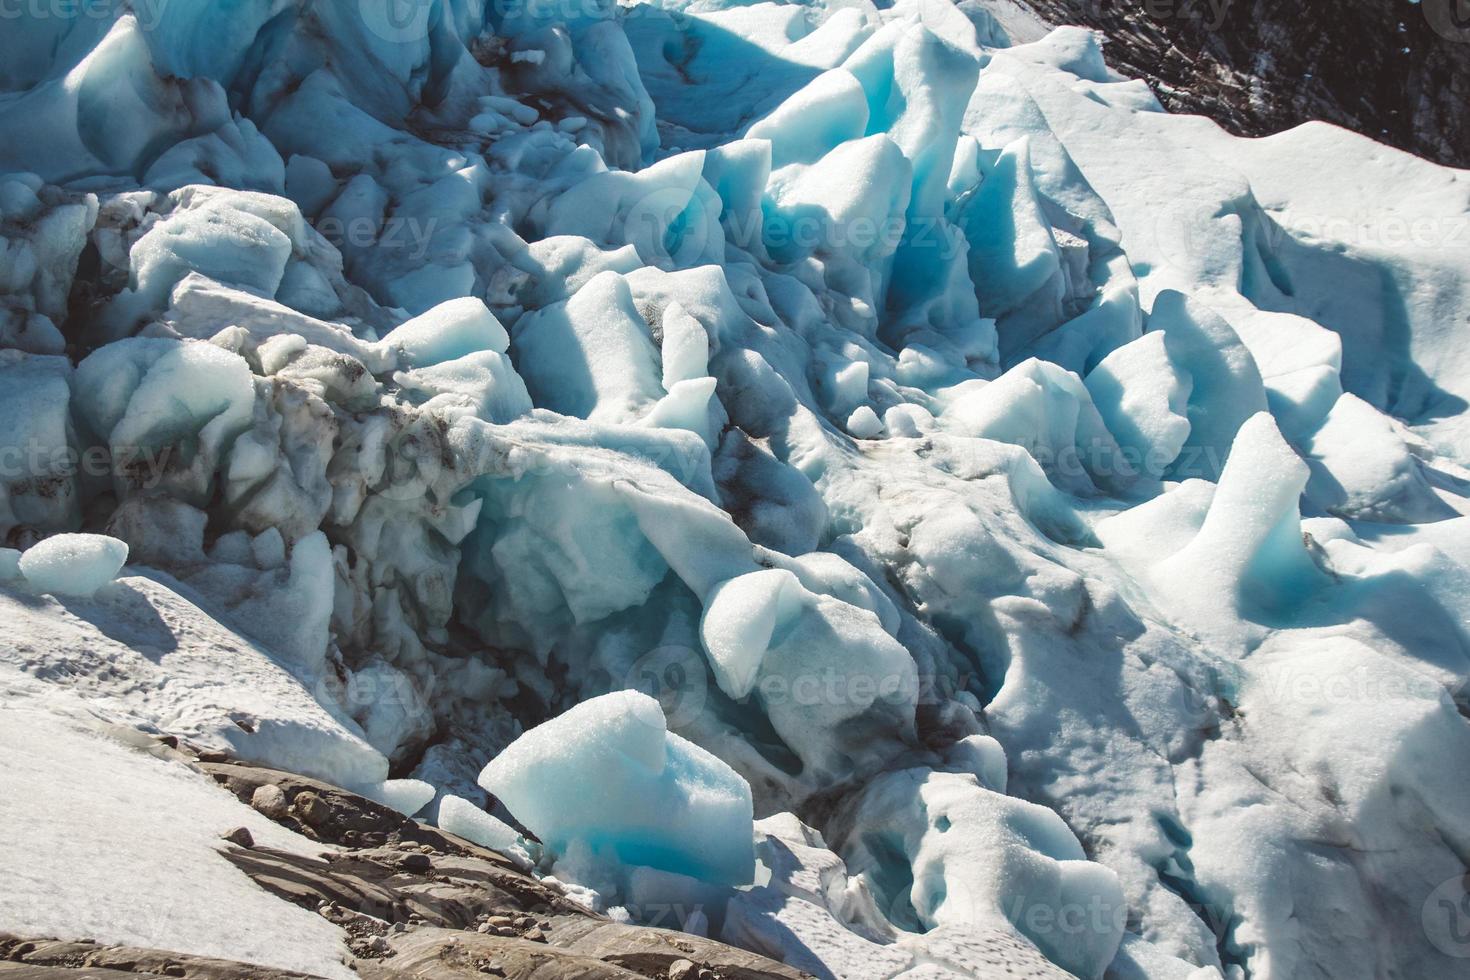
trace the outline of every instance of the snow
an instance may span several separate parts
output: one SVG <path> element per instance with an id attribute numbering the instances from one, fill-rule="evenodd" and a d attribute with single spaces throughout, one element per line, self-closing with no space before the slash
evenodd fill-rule
<path id="1" fill-rule="evenodd" d="M 74 533 L 55 535 L 29 548 L 17 559 L 17 569 L 31 587 L 38 591 L 59 596 L 91 596 L 115 578 L 127 560 L 128 550 L 126 543 L 104 535 Z"/>
<path id="2" fill-rule="evenodd" d="M 321 846 L 279 827 L 200 775 L 176 763 L 159 761 L 106 736 L 86 713 L 48 698 L 33 701 L 10 693 L 0 716 L 0 732 L 7 750 L 0 759 L 0 775 L 7 789 L 0 806 L 7 832 L 0 841 L 0 858 L 7 870 L 0 911 L 7 929 L 38 937 L 90 939 L 241 961 L 332 978 L 351 978 L 339 930 L 315 913 L 281 901 L 262 890 L 220 855 L 222 834 L 243 825 L 261 845 L 314 856 Z"/>
<path id="3" fill-rule="evenodd" d="M 748 884 L 753 872 L 750 789 L 739 775 L 712 755 L 667 730 L 660 703 L 639 692 L 618 692 L 584 702 L 527 733 L 490 761 L 480 776 L 480 784 L 496 797 L 556 855 L 566 855 L 574 848 L 585 848 L 606 860 L 670 871 L 717 883 Z"/>
<path id="4" fill-rule="evenodd" d="M 581 14 L 432 0 L 396 21 L 371 4 L 139 5 L 86 18 L 11 17 L 0 39 L 0 648 L 8 703 L 23 691 L 42 721 L 79 697 L 99 718 L 332 780 L 515 853 L 514 821 L 546 842 L 520 856 L 603 907 L 696 898 L 710 930 L 824 977 L 941 978 L 1009 966 L 1088 977 L 1455 976 L 1458 963 L 1423 914 L 1462 873 L 1470 806 L 1463 793 L 1470 595 L 1470 334 L 1470 178 L 1319 123 L 1255 140 L 1162 109 L 1150 92 L 1110 70 L 1096 34 L 1045 25 L 1014 1 L 611 5 Z M 27 569 L 78 531 L 127 547 L 122 576 L 85 596 L 38 593 Z M 58 838 L 29 810 L 5 843 Z M 3 760 L 33 770 L 65 741 Z M 1106 912 L 1079 931 L 1060 927 L 1077 906 Z M 0 928 L 32 927 L 8 904 Z"/>
<path id="5" fill-rule="evenodd" d="M 0 603 L 8 626 L 6 643 L 0 649 L 0 670 L 7 683 L 34 684 L 84 700 L 96 714 L 112 723 L 180 737 L 207 748 L 225 749 L 243 760 L 323 778 L 351 788 L 381 783 L 388 775 L 386 762 L 338 711 L 323 705 L 259 646 L 233 632 L 184 594 L 188 590 L 156 572 L 153 576 L 125 575 L 90 599 L 30 597 L 11 584 L 0 586 Z"/>

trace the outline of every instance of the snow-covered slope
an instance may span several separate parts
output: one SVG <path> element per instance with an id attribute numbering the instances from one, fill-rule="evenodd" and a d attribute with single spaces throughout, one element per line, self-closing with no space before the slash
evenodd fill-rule
<path id="1" fill-rule="evenodd" d="M 1462 879 L 1470 849 L 1467 611 L 1470 607 L 1470 178 L 1321 124 L 1245 141 L 1200 118 L 1165 115 L 1145 85 L 1113 74 L 1088 31 L 1045 32 L 1011 3 L 654 4 L 259 0 L 8 21 L 0 37 L 0 532 L 19 549 L 57 531 L 102 531 L 128 544 L 128 575 L 86 597 L 46 596 L 9 553 L 0 663 L 30 704 L 85 698 L 102 718 L 194 739 L 400 800 L 426 779 L 466 827 L 482 781 L 544 844 L 540 867 L 604 908 L 701 907 L 688 926 L 843 980 L 966 976 L 1010 962 L 1087 977 L 1456 977 L 1469 951 Z M 534 732 L 575 705 L 631 688 L 659 699 L 616 697 Z M 206 924 L 175 942 L 219 949 Z"/>

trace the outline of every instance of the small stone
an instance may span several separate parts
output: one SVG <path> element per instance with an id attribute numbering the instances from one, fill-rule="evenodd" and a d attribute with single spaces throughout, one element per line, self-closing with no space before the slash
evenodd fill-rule
<path id="1" fill-rule="evenodd" d="M 527 940 L 537 942 L 546 942 L 547 940 L 541 929 L 536 927 L 532 927 L 525 932 L 522 937 Z"/>
<path id="2" fill-rule="evenodd" d="M 244 827 L 237 827 L 225 834 L 224 839 L 233 843 L 240 847 L 248 849 L 253 848 L 254 844 L 253 837 L 249 830 Z"/>
<path id="3" fill-rule="evenodd" d="M 529 929 L 536 925 L 535 919 L 528 915 L 523 915 L 515 918 L 515 925 L 521 929 Z"/>
<path id="4" fill-rule="evenodd" d="M 503 915 L 490 915 L 487 920 L 489 924 L 495 927 L 512 927 L 515 923 L 511 917 Z"/>
<path id="5" fill-rule="evenodd" d="M 402 870 L 413 873 L 427 873 L 432 871 L 433 866 L 429 857 L 421 853 L 410 853 L 402 856 L 398 861 L 398 865 Z"/>
<path id="6" fill-rule="evenodd" d="M 310 790 L 298 793 L 294 801 L 294 808 L 304 822 L 311 826 L 318 826 L 325 822 L 330 815 L 330 809 L 322 799 Z"/>
<path id="7" fill-rule="evenodd" d="M 221 750 L 203 750 L 198 753 L 198 761 L 206 763 L 222 763 L 227 761 L 229 757 L 227 753 Z"/>
<path id="8" fill-rule="evenodd" d="M 251 797 L 250 806 L 262 814 L 274 820 L 278 820 L 286 814 L 288 808 L 288 804 L 284 793 L 278 785 L 267 783 L 256 788 Z"/>
<path id="9" fill-rule="evenodd" d="M 502 926 L 494 928 L 496 935 L 508 938 L 513 938 L 519 935 L 518 931 L 514 927 L 508 926 Z"/>
<path id="10" fill-rule="evenodd" d="M 699 971 L 696 965 L 688 959 L 678 959 L 669 964 L 667 976 L 669 980 L 696 980 Z"/>
<path id="11" fill-rule="evenodd" d="M 491 926 L 487 921 L 486 923 L 482 923 L 478 926 L 476 931 L 481 934 L 488 934 L 492 932 L 495 927 Z"/>

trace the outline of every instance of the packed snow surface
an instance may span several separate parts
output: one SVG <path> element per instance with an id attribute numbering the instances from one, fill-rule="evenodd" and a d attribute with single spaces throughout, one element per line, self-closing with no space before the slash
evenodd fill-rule
<path id="1" fill-rule="evenodd" d="M 48 856 L 0 906 L 0 928 L 115 937 L 332 973 L 338 941 L 243 893 L 244 879 L 160 814 L 218 794 L 155 761 L 125 798 L 112 744 L 52 728 L 76 713 L 329 779 L 507 851 L 620 917 L 675 903 L 701 909 L 687 924 L 829 978 L 939 980 L 1007 969 L 1091 978 L 1458 978 L 1469 954 L 1470 784 L 1470 178 L 1319 123 L 1254 141 L 1163 111 L 1146 85 L 1117 76 L 1088 31 L 1043 29 L 1013 0 L 495 5 L 476 0 L 265 1 L 97 6 L 71 18 L 29 4 L 0 29 L 0 684 L 36 721 L 1 710 L 7 772 L 37 793 L 6 794 L 5 846 Z M 47 918 L 29 903 L 99 841 L 83 862 L 104 882 L 145 875 L 162 901 L 190 909 L 153 937 L 111 892 Z M 187 868 L 159 877 L 163 841 Z M 228 933 L 248 913 L 263 931 Z"/>

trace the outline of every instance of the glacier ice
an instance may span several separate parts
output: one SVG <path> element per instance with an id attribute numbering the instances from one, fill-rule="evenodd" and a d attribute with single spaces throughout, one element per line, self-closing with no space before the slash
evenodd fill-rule
<path id="1" fill-rule="evenodd" d="M 115 578 L 124 566 L 128 556 L 128 545 L 116 538 L 97 534 L 72 533 L 54 535 L 34 545 L 19 556 L 15 566 L 28 585 L 38 591 L 60 596 L 91 596 Z"/>
<path id="2" fill-rule="evenodd" d="M 478 780 L 555 855 L 567 855 L 575 848 L 586 849 L 602 861 L 660 869 L 717 883 L 746 884 L 753 874 L 751 790 L 736 772 L 706 751 L 667 730 L 662 707 L 650 696 L 634 691 L 611 693 L 585 702 L 526 733 L 489 762 Z"/>
<path id="3" fill-rule="evenodd" d="M 1092 33 L 1049 29 L 1002 2 L 588 4 L 585 10 L 426 0 L 395 20 L 382 4 L 276 3 L 108 7 L 103 18 L 9 18 L 0 45 L 0 545 L 0 600 L 13 627 L 0 656 L 5 695 L 65 704 L 357 788 L 617 902 L 697 897 L 704 928 L 827 978 L 971 976 L 999 962 L 1089 977 L 1452 976 L 1460 964 L 1424 903 L 1466 867 L 1465 684 L 1470 677 L 1470 367 L 1466 177 L 1322 124 L 1252 141 L 1165 111 L 1143 87 L 1113 72 Z M 42 587 L 32 573 L 77 533 L 110 535 L 130 563 L 114 588 L 84 590 L 76 568 Z"/>

